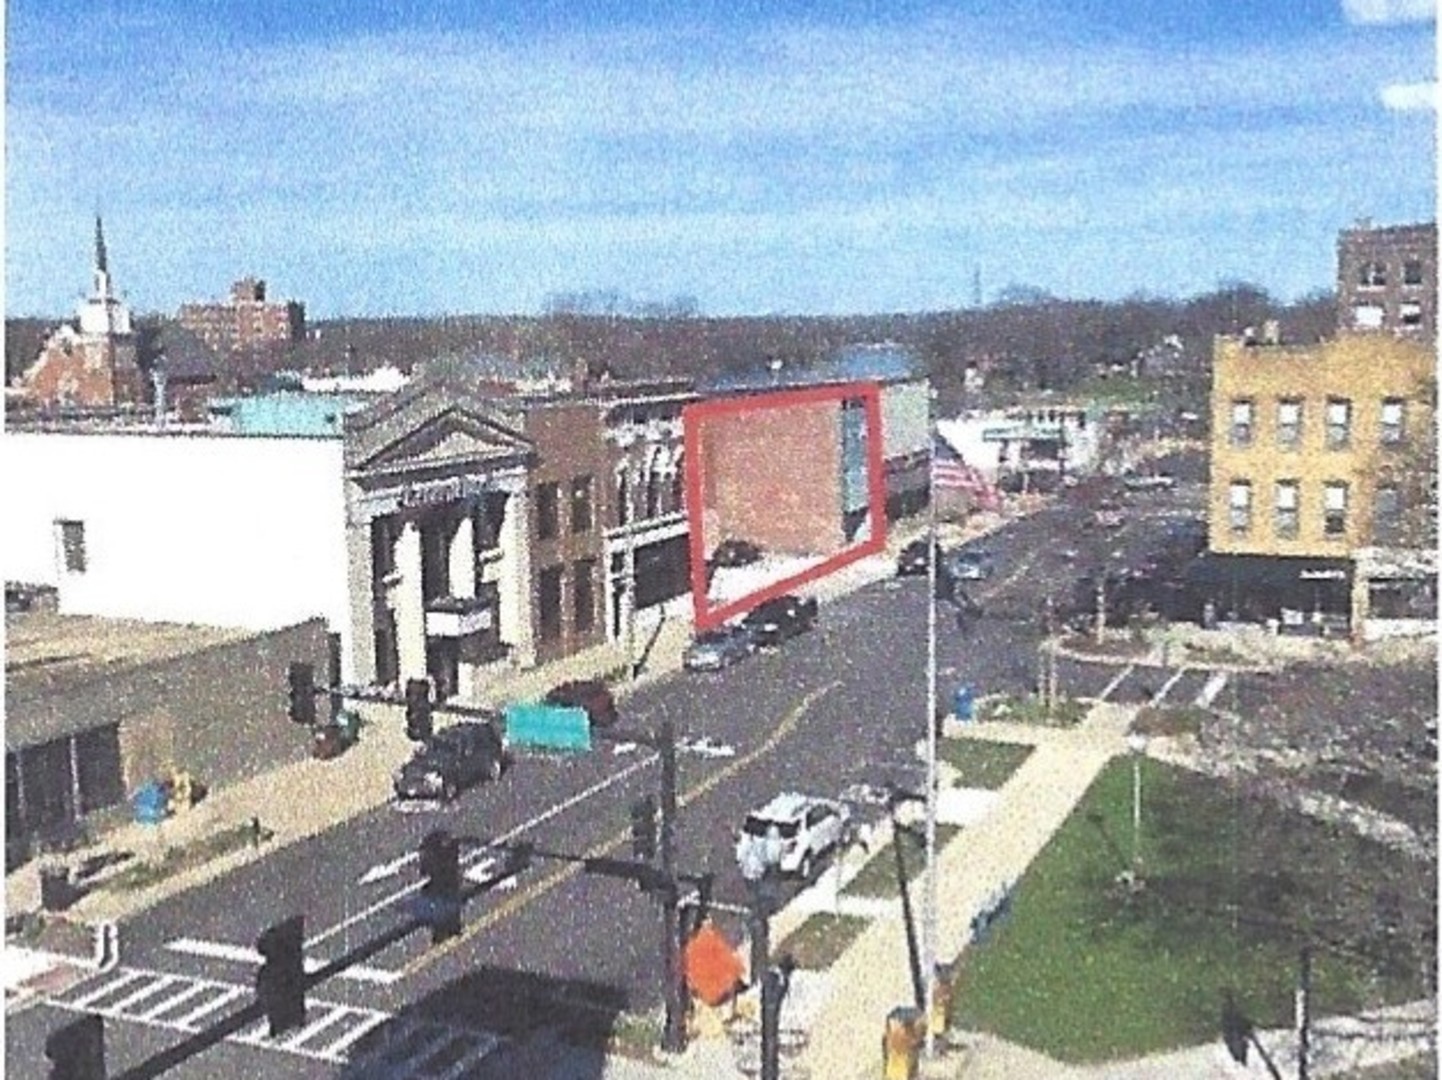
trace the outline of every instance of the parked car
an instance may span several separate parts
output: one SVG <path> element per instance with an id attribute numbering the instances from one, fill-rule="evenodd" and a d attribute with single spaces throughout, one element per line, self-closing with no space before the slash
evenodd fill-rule
<path id="1" fill-rule="evenodd" d="M 1176 479 L 1167 473 L 1158 473 L 1154 474 L 1130 474 L 1125 477 L 1123 483 L 1125 488 L 1130 491 L 1147 491 L 1170 490 L 1174 489 L 1176 485 Z"/>
<path id="2" fill-rule="evenodd" d="M 596 679 L 564 681 L 549 691 L 543 699 L 545 704 L 570 708 L 583 708 L 587 713 L 592 725 L 599 727 L 614 725 L 620 717 L 613 693 L 604 681 Z"/>
<path id="3" fill-rule="evenodd" d="M 989 550 L 981 548 L 969 548 L 958 551 L 947 558 L 947 565 L 953 576 L 960 580 L 975 581 L 985 580 L 991 576 L 993 568 L 993 559 Z"/>
<path id="4" fill-rule="evenodd" d="M 715 629 L 698 634 L 683 655 L 683 665 L 687 671 L 713 671 L 722 669 L 752 654 L 756 648 L 751 629 L 742 623 L 724 625 Z"/>
<path id="5" fill-rule="evenodd" d="M 464 789 L 482 780 L 496 781 L 502 776 L 509 762 L 503 740 L 496 725 L 488 723 L 462 723 L 437 731 L 394 775 L 394 791 L 399 800 L 430 800 L 451 801 Z"/>
<path id="6" fill-rule="evenodd" d="M 923 537 L 912 541 L 905 546 L 897 556 L 897 576 L 924 574 L 929 572 L 927 539 Z M 941 546 L 934 545 L 936 562 L 940 568 L 944 557 Z"/>
<path id="7" fill-rule="evenodd" d="M 805 879 L 810 877 L 818 859 L 843 842 L 850 832 L 850 810 L 843 804 L 834 800 L 786 792 L 777 796 L 761 809 L 748 815 L 738 835 L 736 852 L 738 863 L 746 877 L 759 878 L 768 868 L 784 874 L 796 874 Z"/>
<path id="8" fill-rule="evenodd" d="M 714 568 L 726 568 L 747 566 L 760 561 L 764 555 L 762 549 L 754 543 L 740 538 L 730 538 L 720 543 L 713 551 L 707 564 Z"/>
<path id="9" fill-rule="evenodd" d="M 742 621 L 751 634 L 757 646 L 774 645 L 800 634 L 813 626 L 818 615 L 818 606 L 815 598 L 803 598 L 787 594 L 763 602 L 747 614 Z"/>

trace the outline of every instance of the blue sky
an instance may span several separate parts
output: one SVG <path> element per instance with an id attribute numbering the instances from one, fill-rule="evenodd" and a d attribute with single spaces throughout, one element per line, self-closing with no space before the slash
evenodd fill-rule
<path id="1" fill-rule="evenodd" d="M 985 299 L 1016 283 L 1066 296 L 1187 295 L 1243 278 L 1290 299 L 1332 282 L 1337 231 L 1363 216 L 1388 224 L 1436 217 L 1435 27 L 1432 0 L 1113 0 L 1101 4 L 861 2 L 570 3 L 559 0 L 454 3 L 12 0 L 6 5 L 6 313 L 66 315 L 88 284 L 94 211 L 103 211 L 114 277 L 136 310 L 173 312 L 182 301 L 224 296 L 232 279 L 255 273 L 278 295 L 306 301 L 311 316 L 537 312 L 556 294 L 609 291 L 644 302 L 691 295 L 705 314 L 832 313 L 936 310 L 970 305 L 978 269 Z"/>

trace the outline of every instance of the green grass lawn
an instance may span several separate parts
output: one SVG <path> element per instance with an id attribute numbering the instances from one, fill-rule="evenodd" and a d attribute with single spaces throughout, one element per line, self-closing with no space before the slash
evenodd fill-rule
<path id="1" fill-rule="evenodd" d="M 961 1027 L 987 1030 L 1069 1062 L 1103 1061 L 1215 1040 L 1222 990 L 1232 986 L 1243 1009 L 1263 1028 L 1291 1024 L 1297 951 L 1305 939 L 1318 944 L 1313 961 L 1316 1014 L 1347 1013 L 1365 1005 L 1408 1000 L 1426 994 L 1420 980 L 1426 928 L 1387 941 L 1369 930 L 1375 883 L 1386 882 L 1415 897 L 1435 936 L 1436 883 L 1430 871 L 1349 832 L 1279 811 L 1272 804 L 1249 801 L 1224 784 L 1147 760 L 1142 771 L 1142 844 L 1145 890 L 1129 902 L 1113 879 L 1129 862 L 1132 842 L 1132 770 L 1128 760 L 1110 764 L 1023 877 L 1015 892 L 1012 915 L 986 943 L 963 953 L 952 1018 Z"/>
<path id="2" fill-rule="evenodd" d="M 1036 695 L 1011 696 L 1007 695 L 982 701 L 978 709 L 978 719 L 984 721 L 993 720 L 1044 726 L 1063 727 L 1076 726 L 1085 716 L 1089 707 L 1087 703 L 1076 699 L 1059 698 L 1050 714 Z"/>
<path id="3" fill-rule="evenodd" d="M 861 933 L 871 924 L 871 920 L 861 917 L 819 912 L 808 917 L 805 922 L 788 936 L 776 951 L 777 955 L 790 953 L 799 968 L 816 971 L 828 969 Z"/>
<path id="4" fill-rule="evenodd" d="M 944 738 L 938 742 L 938 755 L 940 759 L 958 770 L 959 775 L 954 786 L 998 790 L 1012 776 L 1032 752 L 1033 747 L 1022 744 L 993 742 L 986 740 L 962 738 Z"/>
<path id="5" fill-rule="evenodd" d="M 893 841 L 872 855 L 855 877 L 842 888 L 843 895 L 879 898 L 897 897 L 899 893 L 897 882 L 897 868 Z M 901 841 L 902 858 L 908 883 L 914 882 L 924 869 L 924 839 L 907 832 L 897 833 Z M 960 826 L 938 823 L 936 831 L 938 849 L 943 848 L 947 842 L 961 831 Z"/>

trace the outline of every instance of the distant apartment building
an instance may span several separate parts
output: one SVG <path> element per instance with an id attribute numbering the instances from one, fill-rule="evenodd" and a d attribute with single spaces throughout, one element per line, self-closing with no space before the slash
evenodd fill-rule
<path id="1" fill-rule="evenodd" d="M 268 301 L 266 293 L 266 282 L 248 276 L 234 283 L 228 299 L 220 302 L 190 303 L 181 305 L 177 318 L 180 324 L 199 336 L 207 345 L 221 352 L 243 351 L 258 346 L 285 345 L 302 340 L 305 335 L 305 309 L 302 303 L 295 301 Z"/>
<path id="2" fill-rule="evenodd" d="M 1352 634 L 1368 638 L 1415 629 L 1436 617 L 1435 530 L 1431 530 L 1435 410 L 1434 351 L 1424 342 L 1383 334 L 1346 332 L 1334 340 L 1299 346 L 1255 339 L 1219 338 L 1214 349 L 1208 551 L 1191 572 L 1218 621 L 1273 622 L 1281 632 Z"/>
<path id="3" fill-rule="evenodd" d="M 1431 343 L 1436 337 L 1438 227 L 1433 223 L 1378 227 L 1363 223 L 1341 232 L 1338 241 L 1338 277 L 1339 329 L 1343 332 L 1381 332 L 1414 337 Z"/>

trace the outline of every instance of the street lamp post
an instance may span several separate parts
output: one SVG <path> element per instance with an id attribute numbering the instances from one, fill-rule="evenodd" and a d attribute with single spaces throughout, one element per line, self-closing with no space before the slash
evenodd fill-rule
<path id="1" fill-rule="evenodd" d="M 1147 750 L 1148 738 L 1144 732 L 1132 731 L 1127 736 L 1127 743 L 1132 755 L 1133 775 L 1133 796 L 1132 815 L 1133 831 L 1132 854 L 1132 869 L 1134 878 L 1139 871 L 1141 862 L 1140 851 L 1141 805 L 1141 760 Z"/>

